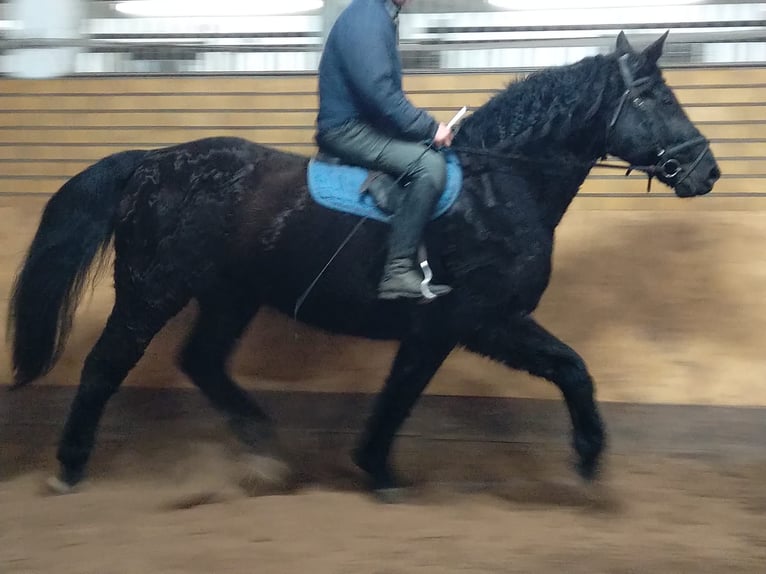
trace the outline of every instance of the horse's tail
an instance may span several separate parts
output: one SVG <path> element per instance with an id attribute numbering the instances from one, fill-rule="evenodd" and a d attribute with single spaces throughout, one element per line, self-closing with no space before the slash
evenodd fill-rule
<path id="1" fill-rule="evenodd" d="M 63 350 L 89 269 L 97 255 L 100 263 L 104 262 L 115 224 L 115 215 L 125 186 L 147 152 L 137 150 L 118 153 L 104 158 L 70 179 L 49 200 L 44 210 L 38 229 L 15 280 L 8 310 L 7 337 L 12 347 L 13 387 L 18 388 L 49 372 Z"/>

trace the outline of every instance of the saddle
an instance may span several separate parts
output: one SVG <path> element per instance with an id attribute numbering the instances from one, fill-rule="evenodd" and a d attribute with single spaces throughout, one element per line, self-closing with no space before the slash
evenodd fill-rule
<path id="1" fill-rule="evenodd" d="M 394 215 L 400 206 L 403 198 L 402 190 L 410 183 L 405 178 L 400 182 L 386 172 L 374 170 L 367 170 L 367 176 L 363 181 L 359 190 L 361 196 L 368 195 L 379 209 L 387 215 Z M 324 150 L 320 149 L 315 155 L 315 160 L 332 165 L 358 167 L 348 163 Z"/>
<path id="2" fill-rule="evenodd" d="M 361 184 L 358 191 L 362 199 L 366 196 L 370 198 L 380 211 L 390 217 L 398 210 L 404 195 L 403 190 L 409 182 L 404 178 L 401 185 L 394 177 L 384 172 L 375 170 L 368 170 L 367 175 Z M 421 243 L 418 248 L 417 259 L 424 277 L 421 283 L 421 291 L 425 300 L 428 301 L 436 298 L 435 294 L 430 290 L 430 284 L 433 278 L 433 272 L 428 261 L 428 256 L 425 244 Z M 320 149 L 315 155 L 315 161 L 331 165 L 358 168 L 345 162 L 340 158 Z"/>

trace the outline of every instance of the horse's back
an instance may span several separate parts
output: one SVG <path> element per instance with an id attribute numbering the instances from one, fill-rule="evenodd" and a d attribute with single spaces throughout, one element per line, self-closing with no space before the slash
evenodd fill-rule
<path id="1" fill-rule="evenodd" d="M 290 154 L 240 138 L 221 137 L 201 139 L 149 152 L 135 171 L 127 185 L 118 211 L 115 241 L 117 259 L 137 270 L 162 262 L 168 271 L 185 272 L 188 267 L 202 267 L 220 270 L 244 252 L 251 253 L 253 245 L 242 245 L 243 239 L 257 228 L 260 239 L 273 235 L 281 217 L 295 205 L 305 193 L 305 171 L 308 158 Z"/>
<path id="2" fill-rule="evenodd" d="M 131 268 L 133 278 L 148 269 L 162 269 L 158 282 L 181 282 L 193 296 L 220 287 L 223 282 L 236 282 L 259 297 L 265 304 L 291 314 L 297 301 L 331 259 L 335 258 L 307 297 L 300 315 L 311 323 L 342 332 L 367 331 L 374 322 L 381 337 L 392 336 L 377 301 L 375 291 L 384 259 L 386 224 L 368 220 L 341 251 L 335 254 L 361 218 L 331 210 L 314 203 L 308 191 L 306 175 L 309 158 L 241 139 L 227 137 L 202 139 L 150 152 L 134 174 L 123 201 L 115 241 L 118 265 Z"/>

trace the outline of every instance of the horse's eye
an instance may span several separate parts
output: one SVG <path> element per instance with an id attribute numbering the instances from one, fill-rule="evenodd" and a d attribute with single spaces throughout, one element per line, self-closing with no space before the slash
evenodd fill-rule
<path id="1" fill-rule="evenodd" d="M 661 104 L 666 105 L 674 105 L 675 101 L 673 97 L 668 91 L 662 90 L 657 95 L 657 99 Z"/>

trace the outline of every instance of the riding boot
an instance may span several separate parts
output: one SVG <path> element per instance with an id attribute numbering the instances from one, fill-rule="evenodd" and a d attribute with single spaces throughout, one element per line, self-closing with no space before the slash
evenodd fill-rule
<path id="1" fill-rule="evenodd" d="M 421 287 L 424 277 L 412 258 L 394 258 L 387 263 L 384 272 L 378 291 L 380 299 L 415 298 L 422 298 L 426 296 Z M 444 285 L 438 285 L 428 284 L 428 290 L 435 296 L 441 296 L 451 292 L 451 287 Z"/>
<path id="2" fill-rule="evenodd" d="M 425 227 L 439 198 L 440 189 L 429 190 L 427 186 L 412 186 L 402 191 L 404 195 L 391 221 L 392 228 L 389 237 L 388 256 L 381 281 L 378 288 L 378 298 L 383 299 L 414 298 L 427 298 L 428 289 L 434 296 L 445 295 L 451 291 L 451 287 L 444 285 L 428 285 L 426 292 L 420 287 L 425 277 L 416 262 L 416 254 Z"/>

